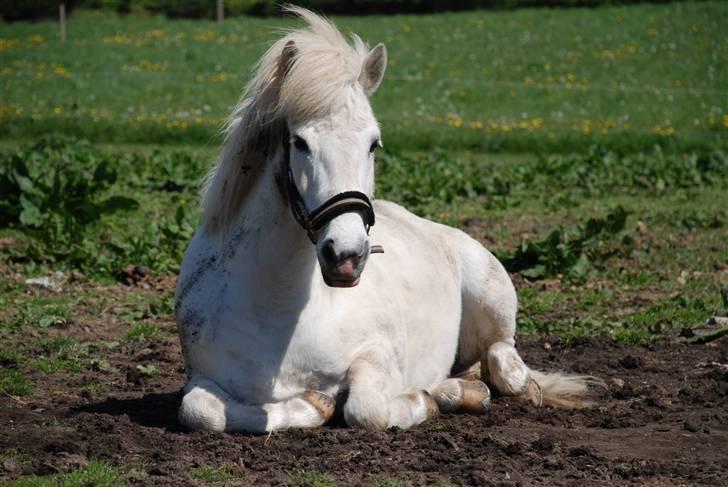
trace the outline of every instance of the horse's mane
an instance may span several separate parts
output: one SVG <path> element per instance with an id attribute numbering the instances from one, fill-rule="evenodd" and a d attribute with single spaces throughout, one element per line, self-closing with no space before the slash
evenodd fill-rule
<path id="1" fill-rule="evenodd" d="M 344 103 L 348 88 L 357 82 L 368 48 L 359 37 L 352 34 L 353 45 L 349 44 L 335 26 L 325 19 L 303 8 L 287 6 L 286 10 L 306 21 L 308 25 L 302 29 L 289 31 L 271 46 L 256 65 L 256 72 L 224 126 L 225 138 L 223 149 L 218 162 L 205 180 L 202 199 L 204 230 L 211 234 L 226 232 L 238 212 L 248 191 L 259 175 L 266 160 L 273 155 L 287 135 L 287 120 L 301 121 L 324 116 Z"/>

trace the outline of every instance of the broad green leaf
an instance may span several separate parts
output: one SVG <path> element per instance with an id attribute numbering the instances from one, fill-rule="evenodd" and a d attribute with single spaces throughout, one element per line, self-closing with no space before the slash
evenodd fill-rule
<path id="1" fill-rule="evenodd" d="M 45 220 L 46 220 L 41 212 L 32 201 L 31 201 L 23 194 L 21 197 L 21 205 L 23 209 L 20 214 L 19 218 L 20 222 L 26 225 L 37 227 L 43 224 Z"/>

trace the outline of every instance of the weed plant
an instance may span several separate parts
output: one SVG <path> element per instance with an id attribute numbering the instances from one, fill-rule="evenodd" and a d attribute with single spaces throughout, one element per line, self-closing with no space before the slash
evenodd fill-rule
<path id="1" fill-rule="evenodd" d="M 174 273 L 197 226 L 199 215 L 196 191 L 209 162 L 190 153 L 155 151 L 145 154 L 121 154 L 95 148 L 85 141 L 54 135 L 0 156 L 0 180 L 6 197 L 2 200 L 4 232 L 14 234 L 21 243 L 2 250 L 11 260 L 50 264 L 114 278 L 129 264 L 144 265 L 159 273 Z M 478 164 L 465 155 L 438 151 L 420 153 L 382 152 L 377 161 L 377 197 L 397 201 L 417 214 L 451 223 L 442 211 L 469 205 L 503 212 L 539 201 L 548 207 L 598 198 L 638 197 L 657 198 L 678 190 L 692 191 L 723 186 L 728 180 L 728 153 L 718 148 L 679 154 L 665 153 L 659 146 L 648 152 L 625 154 L 596 145 L 581 153 L 543 156 L 516 164 Z M 570 226 L 557 225 L 544 240 L 524 240 L 515 251 L 500 254 L 510 270 L 535 278 L 562 274 L 576 280 L 584 278 L 616 252 L 627 253 L 630 243 L 624 232 L 627 212 L 620 207 L 603 217 L 587 218 Z M 672 222 L 677 227 L 720 227 L 726 221 L 724 212 L 690 212 Z"/>

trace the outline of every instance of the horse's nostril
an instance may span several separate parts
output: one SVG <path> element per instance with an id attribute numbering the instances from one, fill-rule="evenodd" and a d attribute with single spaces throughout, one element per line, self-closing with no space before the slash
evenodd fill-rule
<path id="1" fill-rule="evenodd" d="M 332 263 L 336 262 L 337 258 L 336 253 L 334 249 L 334 240 L 330 238 L 324 242 L 321 252 L 325 260 Z"/>

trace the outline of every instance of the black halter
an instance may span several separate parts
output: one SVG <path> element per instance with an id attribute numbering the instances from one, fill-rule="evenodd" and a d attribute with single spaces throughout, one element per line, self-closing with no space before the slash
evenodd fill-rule
<path id="1" fill-rule="evenodd" d="M 347 191 L 334 195 L 313 211 L 309 212 L 295 183 L 290 166 L 290 146 L 284 142 L 285 148 L 284 170 L 285 174 L 285 190 L 294 218 L 306 232 L 311 242 L 316 245 L 318 232 L 335 218 L 345 213 L 352 212 L 357 212 L 362 216 L 367 234 L 376 221 L 372 203 L 366 194 L 358 191 Z"/>

